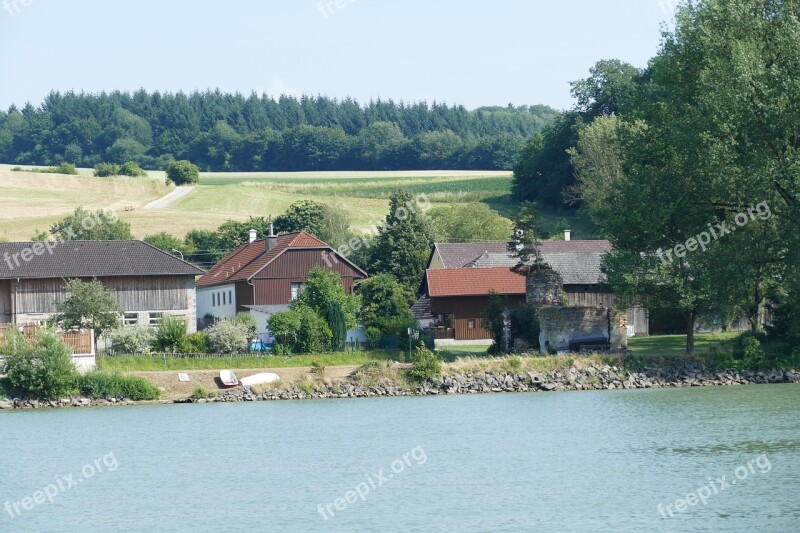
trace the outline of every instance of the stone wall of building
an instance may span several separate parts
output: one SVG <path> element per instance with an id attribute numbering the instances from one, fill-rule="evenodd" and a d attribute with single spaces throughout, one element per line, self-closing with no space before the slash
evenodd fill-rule
<path id="1" fill-rule="evenodd" d="M 531 268 L 526 274 L 526 292 L 527 302 L 536 306 L 549 305 L 562 305 L 563 285 L 561 276 L 549 267 L 546 266 L 538 269 Z"/>
<path id="2" fill-rule="evenodd" d="M 594 338 L 602 338 L 609 342 L 611 350 L 615 351 L 627 349 L 627 322 L 625 313 L 602 307 L 586 307 L 544 306 L 539 309 L 540 331 L 540 352 L 545 353 L 556 351 L 568 351 L 571 343 Z"/>

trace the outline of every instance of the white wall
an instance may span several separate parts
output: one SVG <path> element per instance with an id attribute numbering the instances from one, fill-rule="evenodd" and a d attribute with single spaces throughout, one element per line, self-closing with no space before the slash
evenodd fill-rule
<path id="1" fill-rule="evenodd" d="M 206 314 L 210 314 L 218 318 L 233 318 L 236 314 L 236 293 L 234 284 L 197 288 L 197 319 L 202 319 Z M 225 304 L 220 300 L 219 305 L 214 305 L 214 295 L 218 295 L 221 299 L 224 292 L 225 296 Z"/>
<path id="2" fill-rule="evenodd" d="M 259 325 L 258 336 L 259 340 L 268 344 L 272 344 L 274 342 L 274 338 L 269 331 L 267 325 L 269 319 L 272 315 L 264 312 L 256 311 L 251 309 L 250 314 L 255 317 L 258 321 Z"/>

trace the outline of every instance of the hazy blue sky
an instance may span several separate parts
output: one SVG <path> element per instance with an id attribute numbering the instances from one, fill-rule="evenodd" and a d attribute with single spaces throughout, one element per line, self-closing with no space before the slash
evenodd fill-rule
<path id="1" fill-rule="evenodd" d="M 219 87 L 222 91 L 326 94 L 333 97 L 351 96 L 363 101 L 378 97 L 409 101 L 427 99 L 468 106 L 545 103 L 561 109 L 571 105 L 568 81 L 585 77 L 590 66 L 600 59 L 619 58 L 641 67 L 656 53 L 660 38 L 660 24 L 669 20 L 674 0 L 448 0 L 339 0 L 339 4 L 315 0 L 0 0 L 0 67 L 0 108 L 29 101 L 37 105 L 51 89 L 93 92 L 136 89 L 184 91 Z"/>

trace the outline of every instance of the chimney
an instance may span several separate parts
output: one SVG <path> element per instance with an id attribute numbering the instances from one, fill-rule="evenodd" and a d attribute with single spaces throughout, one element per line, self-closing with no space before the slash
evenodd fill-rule
<path id="1" fill-rule="evenodd" d="M 270 223 L 269 230 L 269 235 L 267 239 L 267 253 L 273 250 L 277 244 L 277 237 L 274 233 L 273 223 Z"/>
<path id="2" fill-rule="evenodd" d="M 253 229 L 250 229 L 249 232 L 249 243 L 252 243 L 256 241 L 257 239 L 257 230 Z"/>
<path id="3" fill-rule="evenodd" d="M 571 230 L 567 229 L 565 229 L 564 232 L 564 241 L 570 241 L 571 239 Z"/>

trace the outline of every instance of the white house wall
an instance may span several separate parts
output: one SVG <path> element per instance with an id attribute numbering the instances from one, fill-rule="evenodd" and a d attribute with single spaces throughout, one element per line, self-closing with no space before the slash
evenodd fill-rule
<path id="1" fill-rule="evenodd" d="M 236 316 L 236 292 L 234 283 L 220 286 L 198 288 L 196 292 L 197 298 L 197 318 L 202 319 L 207 313 L 217 318 L 232 318 Z M 219 300 L 219 304 L 215 305 L 214 301 L 215 295 Z M 221 302 L 224 294 L 224 304 Z"/>

